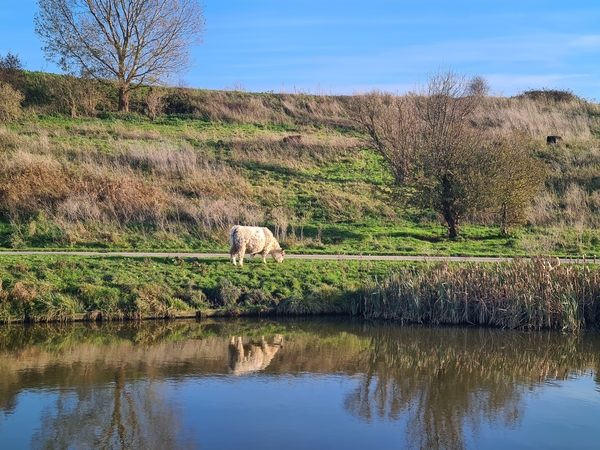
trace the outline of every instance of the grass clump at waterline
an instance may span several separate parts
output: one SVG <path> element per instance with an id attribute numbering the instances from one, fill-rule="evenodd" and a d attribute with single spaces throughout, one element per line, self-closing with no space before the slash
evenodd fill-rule
<path id="1" fill-rule="evenodd" d="M 389 319 L 406 323 L 478 325 L 516 329 L 555 329 L 575 331 L 600 325 L 600 268 L 590 264 L 558 264 L 548 260 L 458 264 L 375 261 L 321 261 L 287 260 L 283 264 L 252 262 L 241 268 L 221 259 L 205 260 L 166 258 L 83 257 L 46 255 L 24 257 L 3 255 L 1 261 L 0 320 L 4 322 L 131 319 L 176 317 L 180 312 L 211 311 L 229 315 L 270 313 L 287 314 L 346 314 L 371 319 Z"/>

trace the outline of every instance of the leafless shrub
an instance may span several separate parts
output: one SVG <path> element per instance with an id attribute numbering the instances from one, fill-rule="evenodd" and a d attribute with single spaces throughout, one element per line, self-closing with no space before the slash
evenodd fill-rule
<path id="1" fill-rule="evenodd" d="M 239 80 L 235 82 L 232 87 L 229 86 L 225 87 L 225 91 L 245 92 L 247 92 L 247 91 L 243 83 Z"/>
<path id="2" fill-rule="evenodd" d="M 403 184 L 410 174 L 415 162 L 419 121 L 417 115 L 415 96 L 400 96 L 375 90 L 364 94 L 355 94 L 348 106 L 349 115 L 369 136 L 371 142 L 387 162 L 394 175 L 397 184 Z"/>
<path id="3" fill-rule="evenodd" d="M 469 82 L 468 89 L 470 94 L 473 95 L 485 96 L 489 94 L 490 88 L 489 82 L 485 78 L 481 76 L 473 76 Z"/>
<path id="4" fill-rule="evenodd" d="M 275 228 L 275 238 L 280 242 L 285 242 L 287 239 L 287 234 L 290 220 L 289 219 L 291 215 L 290 213 L 285 211 L 281 208 L 274 208 L 271 213 L 272 218 L 274 222 Z"/>
<path id="5" fill-rule="evenodd" d="M 156 117 L 164 113 L 166 106 L 166 96 L 167 94 L 165 90 L 154 86 L 146 96 L 144 100 L 149 116 L 153 122 L 156 118 Z"/>
<path id="6" fill-rule="evenodd" d="M 104 99 L 104 95 L 96 88 L 94 81 L 83 77 L 77 77 L 70 75 L 63 75 L 54 79 L 50 86 L 50 92 L 54 97 L 58 105 L 70 112 L 71 117 L 75 118 L 81 109 L 89 116 L 95 116 L 97 105 Z"/>
<path id="7" fill-rule="evenodd" d="M 0 54 L 0 84 L 6 83 L 17 89 L 22 84 L 23 78 L 23 73 L 25 66 L 18 54 L 12 54 L 10 51 L 4 57 Z"/>

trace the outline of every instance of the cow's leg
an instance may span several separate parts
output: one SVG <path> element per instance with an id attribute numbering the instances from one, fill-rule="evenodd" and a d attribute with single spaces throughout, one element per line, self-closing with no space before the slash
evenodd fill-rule
<path id="1" fill-rule="evenodd" d="M 232 249 L 230 252 L 230 258 L 233 265 L 237 265 L 236 260 L 236 254 Z"/>
<path id="2" fill-rule="evenodd" d="M 267 253 L 263 252 L 261 253 L 263 264 L 266 264 L 266 256 L 269 254 Z"/>
<path id="3" fill-rule="evenodd" d="M 239 254 L 239 258 L 240 266 L 243 267 L 243 260 L 245 253 L 246 247 L 247 246 L 243 245 L 240 247 Z"/>

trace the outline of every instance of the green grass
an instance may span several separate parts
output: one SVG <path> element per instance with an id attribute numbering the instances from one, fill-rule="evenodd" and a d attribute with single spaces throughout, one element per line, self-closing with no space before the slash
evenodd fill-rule
<path id="1" fill-rule="evenodd" d="M 84 257 L 45 255 L 27 257 L 1 255 L 0 260 L 2 287 L 0 296 L 3 300 L 0 319 L 9 321 L 62 319 L 77 314 L 99 312 L 105 317 L 167 316 L 170 310 L 191 310 L 223 308 L 247 308 L 259 310 L 275 306 L 284 301 L 307 299 L 323 294 L 323 289 L 327 289 L 328 295 L 338 297 L 342 294 L 359 288 L 367 278 L 384 276 L 391 264 L 387 262 L 330 261 L 313 261 L 289 260 L 280 265 L 272 261 L 264 266 L 259 259 L 242 267 L 234 266 L 227 260 L 192 260 L 161 258 Z"/>

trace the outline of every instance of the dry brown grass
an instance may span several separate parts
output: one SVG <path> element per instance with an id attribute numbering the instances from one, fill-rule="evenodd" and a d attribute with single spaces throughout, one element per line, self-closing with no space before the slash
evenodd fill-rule
<path id="1" fill-rule="evenodd" d="M 16 149 L 25 144 L 26 140 L 23 136 L 20 135 L 16 132 L 9 129 L 4 126 L 0 126 L 0 149 L 3 149 L 3 151 Z"/>
<path id="2" fill-rule="evenodd" d="M 60 163 L 50 156 L 30 153 L 22 150 L 18 150 L 0 161 L 0 178 L 4 180 L 0 187 L 0 201 L 4 210 L 31 213 L 41 210 L 51 210 L 57 202 L 67 196 L 71 190 L 71 178 L 68 173 Z"/>
<path id="3" fill-rule="evenodd" d="M 579 330 L 597 324 L 600 317 L 600 271 L 587 265 L 561 265 L 556 260 L 538 259 L 533 261 L 491 265 L 480 264 L 452 265 L 441 263 L 422 268 L 402 267 L 391 272 L 388 278 L 381 282 L 376 281 L 365 288 L 360 301 L 355 307 L 367 317 L 382 317 L 408 322 L 440 323 L 455 324 L 463 323 L 510 328 Z"/>
<path id="4" fill-rule="evenodd" d="M 284 143 L 283 139 L 287 134 L 273 133 L 266 133 L 249 139 L 245 137 L 235 138 L 225 143 L 231 148 L 231 159 L 238 163 L 252 163 L 265 164 L 295 170 L 304 169 L 340 159 L 359 146 L 359 140 L 355 138 L 334 134 L 322 136 L 307 134 L 302 135 L 301 142 L 295 143 Z"/>
<path id="5" fill-rule="evenodd" d="M 279 228 L 281 238 L 296 224 L 303 209 L 319 208 L 319 220 L 359 220 L 366 215 L 376 217 L 397 217 L 395 206 L 369 183 L 345 180 L 334 186 L 319 170 L 333 163 L 336 171 L 365 144 L 349 129 L 341 131 L 332 125 L 350 127 L 345 110 L 348 97 L 316 96 L 301 94 L 250 94 L 242 92 L 211 92 L 193 91 L 190 114 L 217 121 L 211 125 L 180 121 L 176 134 L 162 124 L 153 129 L 120 121 L 87 120 L 64 123 L 39 121 L 13 126 L 0 126 L 0 179 L 0 211 L 24 226 L 40 212 L 63 231 L 71 242 L 105 232 L 107 241 L 118 242 L 125 226 L 141 223 L 154 231 L 177 229 L 184 233 L 217 234 L 234 223 L 263 224 L 267 219 Z M 536 201 L 529 214 L 530 223 L 546 226 L 600 226 L 596 211 L 600 208 L 600 194 L 584 184 L 597 176 L 600 153 L 589 130 L 599 124 L 587 114 L 596 106 L 583 102 L 551 103 L 526 99 L 486 98 L 486 109 L 479 116 L 483 124 L 502 129 L 521 128 L 543 140 L 547 134 L 561 134 L 571 146 L 543 146 L 554 177 L 561 177 L 569 166 L 569 177 L 560 189 L 551 189 Z M 283 138 L 291 134 L 303 136 L 300 142 L 284 143 Z M 269 182 L 250 177 L 264 174 L 269 178 Z M 252 126 L 233 126 L 230 121 L 248 123 Z M 301 197 L 311 204 L 297 207 Z"/>
<path id="6" fill-rule="evenodd" d="M 487 97 L 477 112 L 475 121 L 479 124 L 508 132 L 516 129 L 527 133 L 537 139 L 545 141 L 547 135 L 558 135 L 569 141 L 588 141 L 592 138 L 591 129 L 599 124 L 598 119 L 590 117 L 588 109 L 596 107 L 583 101 L 577 101 L 554 103 L 517 98 Z"/>
<path id="7" fill-rule="evenodd" d="M 21 117 L 23 112 L 21 105 L 24 99 L 24 95 L 19 91 L 15 89 L 9 84 L 0 82 L 0 122 L 11 122 Z"/>
<path id="8" fill-rule="evenodd" d="M 71 242 L 89 235 L 94 223 L 115 224 L 120 227 L 130 223 L 148 223 L 162 230 L 170 228 L 174 224 L 198 227 L 208 231 L 241 222 L 256 224 L 264 219 L 264 215 L 252 200 L 254 188 L 234 167 L 219 162 L 205 153 L 196 151 L 185 142 L 110 140 L 110 152 L 84 147 L 77 147 L 50 139 L 47 130 L 34 127 L 30 132 L 33 137 L 28 140 L 12 132 L 3 133 L 18 149 L 0 158 L 0 176 L 5 181 L 0 187 L 0 207 L 18 222 L 20 217 L 45 212 L 65 233 Z M 102 137 L 111 130 L 92 123 L 73 132 Z M 22 144 L 29 141 L 28 149 Z"/>
<path id="9" fill-rule="evenodd" d="M 284 124 L 292 122 L 299 125 L 313 125 L 317 124 L 338 125 L 349 125 L 345 115 L 344 104 L 348 98 L 340 96 L 296 94 L 254 94 L 237 91 L 201 91 L 183 88 L 170 91 L 168 98 L 167 112 L 174 113 L 185 113 L 211 121 Z"/>

